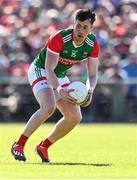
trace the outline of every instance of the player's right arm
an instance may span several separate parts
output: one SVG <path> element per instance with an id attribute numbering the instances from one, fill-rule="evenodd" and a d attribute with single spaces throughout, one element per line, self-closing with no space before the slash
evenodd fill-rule
<path id="1" fill-rule="evenodd" d="M 56 35 L 49 40 L 46 48 L 47 48 L 45 64 L 46 73 L 46 77 L 47 79 L 54 89 L 56 89 L 60 94 L 62 98 L 63 99 L 70 102 L 71 103 L 75 104 L 75 103 L 74 99 L 69 96 L 69 92 L 73 90 L 68 90 L 61 88 L 55 73 L 54 70 L 56 67 L 58 63 L 59 55 L 59 54 L 63 47 L 62 44 L 62 37 L 60 35 Z"/>
<path id="2" fill-rule="evenodd" d="M 54 72 L 54 70 L 58 63 L 59 54 L 55 54 L 55 51 L 54 53 L 49 49 L 47 49 L 46 58 L 45 65 L 46 73 L 46 77 L 47 79 L 50 83 L 54 89 L 57 89 L 59 85 L 59 83 L 56 76 Z"/>

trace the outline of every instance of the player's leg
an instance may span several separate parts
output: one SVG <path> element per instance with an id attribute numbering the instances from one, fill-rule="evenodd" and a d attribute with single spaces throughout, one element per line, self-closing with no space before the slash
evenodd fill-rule
<path id="1" fill-rule="evenodd" d="M 34 72 L 35 67 L 33 67 L 29 73 L 30 73 L 29 76 L 32 74 L 31 86 L 33 84 L 33 89 L 36 99 L 38 102 L 40 106 L 40 108 L 31 116 L 22 133 L 17 142 L 12 146 L 11 151 L 15 158 L 15 159 L 25 161 L 26 159 L 25 155 L 24 154 L 24 147 L 27 141 L 30 136 L 44 121 L 45 120 L 54 112 L 55 108 L 55 101 L 53 91 L 52 89 L 44 77 L 44 75 L 42 78 L 36 77 L 35 73 Z M 42 72 L 37 73 L 40 74 L 42 74 Z M 33 83 L 34 81 L 36 83 Z"/>
<path id="2" fill-rule="evenodd" d="M 11 151 L 14 156 L 15 159 L 18 160 L 25 161 L 26 159 L 25 155 L 24 154 L 24 148 L 26 143 L 28 139 L 31 135 L 46 119 L 53 113 L 55 109 L 54 96 L 51 90 L 52 89 L 43 89 L 39 91 L 36 97 L 39 103 L 40 107 L 30 118 L 23 131 L 17 142 L 13 145 Z"/>
<path id="3" fill-rule="evenodd" d="M 45 88 L 47 89 L 42 89 L 37 93 L 36 98 L 40 106 L 40 107 L 30 118 L 24 129 L 22 134 L 28 137 L 30 137 L 33 132 L 54 112 L 55 108 L 55 103 L 53 91 L 51 88 Z"/>
<path id="4" fill-rule="evenodd" d="M 68 102 L 61 99 L 57 102 L 57 106 L 60 111 L 63 115 L 63 119 L 62 117 L 55 126 L 54 128 L 46 139 L 40 144 L 35 148 L 38 149 L 40 157 L 41 157 L 43 163 L 44 162 L 49 162 L 48 153 L 48 151 L 47 151 L 50 146 L 58 140 L 62 138 L 67 134 L 79 123 L 82 118 L 81 111 L 80 112 L 80 107 L 77 106 L 69 103 Z"/>
<path id="5" fill-rule="evenodd" d="M 68 103 L 68 102 L 61 99 L 57 102 L 57 107 L 63 115 L 63 117 L 59 120 L 55 126 L 55 127 L 51 133 L 49 134 L 48 139 L 53 143 L 55 142 L 66 135 L 67 134 L 80 122 L 82 118 L 81 111 L 79 106 Z"/>

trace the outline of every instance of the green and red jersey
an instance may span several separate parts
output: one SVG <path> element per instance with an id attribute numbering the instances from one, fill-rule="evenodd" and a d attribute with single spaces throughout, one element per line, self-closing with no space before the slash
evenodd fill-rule
<path id="1" fill-rule="evenodd" d="M 45 68 L 46 53 L 47 49 L 52 52 L 59 55 L 58 62 L 58 63 L 54 71 L 57 77 L 65 77 L 66 74 L 68 69 L 72 67 L 75 64 L 80 63 L 80 62 L 88 59 L 88 57 L 97 58 L 98 58 L 99 50 L 99 46 L 94 34 L 92 33 L 89 34 L 85 40 L 84 43 L 79 46 L 75 46 L 73 42 L 73 29 L 64 29 L 51 36 L 45 45 L 45 47 L 40 50 L 40 51 L 34 60 L 34 64 L 38 67 L 41 68 Z"/>

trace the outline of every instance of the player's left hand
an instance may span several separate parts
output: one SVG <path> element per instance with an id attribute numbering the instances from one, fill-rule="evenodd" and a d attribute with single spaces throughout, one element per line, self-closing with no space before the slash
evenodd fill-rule
<path id="1" fill-rule="evenodd" d="M 85 100 L 81 106 L 81 107 L 85 107 L 89 106 L 92 100 L 92 96 L 93 92 L 92 90 L 89 90 L 87 96 Z"/>

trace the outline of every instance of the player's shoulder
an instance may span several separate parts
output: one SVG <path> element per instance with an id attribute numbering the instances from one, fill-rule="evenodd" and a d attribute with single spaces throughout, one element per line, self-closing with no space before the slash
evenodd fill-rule
<path id="1" fill-rule="evenodd" d="M 71 36 L 73 29 L 69 28 L 65 29 L 63 29 L 56 32 L 50 36 L 50 39 L 54 39 L 53 38 L 55 39 L 57 38 L 61 38 L 61 39 L 67 36 L 67 37 Z"/>
<path id="2" fill-rule="evenodd" d="M 60 35 L 61 33 L 63 37 L 68 36 L 71 34 L 72 34 L 73 29 L 71 28 L 65 28 L 67 29 L 63 29 L 59 31 Z"/>
<path id="3" fill-rule="evenodd" d="M 94 41 L 96 40 L 96 37 L 94 33 L 92 32 L 90 32 L 87 37 L 87 39 L 91 39 L 89 40 Z"/>

